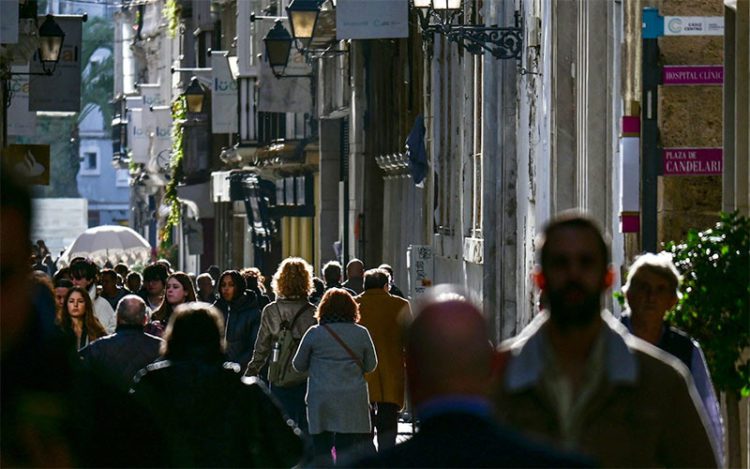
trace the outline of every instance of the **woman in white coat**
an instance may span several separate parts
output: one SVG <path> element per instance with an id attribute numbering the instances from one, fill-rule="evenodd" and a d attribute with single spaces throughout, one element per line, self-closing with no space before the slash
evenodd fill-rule
<path id="1" fill-rule="evenodd" d="M 358 305 L 346 290 L 334 288 L 327 291 L 320 302 L 315 316 L 319 324 L 310 328 L 303 337 L 293 361 L 294 368 L 301 372 L 309 372 L 306 397 L 309 432 L 312 436 L 315 453 L 316 464 L 328 465 L 332 463 L 332 448 L 336 449 L 337 460 L 344 454 L 375 452 L 372 440 L 368 388 L 363 374 L 373 371 L 377 365 L 376 352 L 367 328 L 355 324 L 359 321 Z"/>

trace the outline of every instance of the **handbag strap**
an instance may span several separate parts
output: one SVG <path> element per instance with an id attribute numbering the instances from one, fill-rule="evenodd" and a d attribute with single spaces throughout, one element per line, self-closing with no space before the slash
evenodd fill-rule
<path id="1" fill-rule="evenodd" d="M 322 327 L 326 329 L 329 333 L 347 352 L 350 356 L 364 373 L 364 365 L 362 361 L 336 333 L 326 324 L 322 324 Z"/>

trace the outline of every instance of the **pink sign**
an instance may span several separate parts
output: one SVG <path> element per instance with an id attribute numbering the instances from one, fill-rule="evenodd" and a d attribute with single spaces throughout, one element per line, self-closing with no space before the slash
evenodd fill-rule
<path id="1" fill-rule="evenodd" d="M 663 148 L 663 175 L 667 176 L 692 175 L 721 175 L 723 168 L 723 148 Z"/>
<path id="2" fill-rule="evenodd" d="M 662 73 L 662 83 L 665 85 L 722 85 L 724 80 L 724 68 L 720 65 L 691 65 L 681 66 L 664 66 Z"/>

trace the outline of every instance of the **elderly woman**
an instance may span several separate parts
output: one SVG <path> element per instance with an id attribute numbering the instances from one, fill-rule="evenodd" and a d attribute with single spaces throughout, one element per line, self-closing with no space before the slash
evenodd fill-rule
<path id="1" fill-rule="evenodd" d="M 711 425 L 709 432 L 719 461 L 723 461 L 723 429 L 718 401 L 714 391 L 706 361 L 699 344 L 685 333 L 671 326 L 664 320 L 665 314 L 677 304 L 681 278 L 669 254 L 665 253 L 654 254 L 648 253 L 638 257 L 630 268 L 626 284 L 623 288 L 629 309 L 623 313 L 621 320 L 633 334 L 680 359 L 690 371 Z"/>
<path id="2" fill-rule="evenodd" d="M 88 292 L 85 288 L 78 286 L 74 286 L 67 293 L 64 303 L 64 307 L 60 313 L 57 320 L 58 324 L 64 332 L 75 338 L 77 350 L 81 349 L 90 343 L 101 337 L 107 335 L 104 327 L 95 316 L 94 305 Z"/>
<path id="3" fill-rule="evenodd" d="M 222 335 L 224 326 L 221 314 L 213 307 L 201 301 L 177 307 L 171 317 L 164 335 L 162 347 L 163 360 L 147 366 L 135 376 L 132 394 L 155 418 L 167 441 L 163 449 L 170 466 L 189 467 L 290 467 L 298 462 L 302 453 L 302 443 L 293 426 L 286 422 L 281 411 L 271 399 L 263 383 L 253 379 L 243 379 L 238 364 L 226 363 Z"/>
<path id="4" fill-rule="evenodd" d="M 292 367 L 291 362 L 295 351 L 288 355 L 288 360 L 283 360 L 284 354 L 281 354 L 283 363 L 278 363 L 280 339 L 284 330 L 288 330 L 295 343 L 299 342 L 309 327 L 317 323 L 314 317 L 315 307 L 307 301 L 313 289 L 312 276 L 312 267 L 304 259 L 291 257 L 282 261 L 272 279 L 272 287 L 277 299 L 265 307 L 261 314 L 261 322 L 252 357 L 246 369 L 246 376 L 257 376 L 271 358 L 275 368 L 283 370 L 283 381 L 276 375 L 268 374 L 271 391 L 282 404 L 287 413 L 299 426 L 303 431 L 307 432 L 307 420 L 305 412 L 305 396 L 307 373 L 297 373 Z"/>
<path id="5" fill-rule="evenodd" d="M 338 456 L 347 451 L 375 451 L 372 442 L 368 388 L 363 373 L 374 371 L 377 364 L 376 352 L 370 335 L 366 328 L 356 324 L 359 320 L 358 305 L 346 290 L 334 287 L 324 294 L 316 314 L 319 324 L 310 328 L 303 338 L 293 361 L 294 368 L 301 372 L 309 372 L 306 401 L 309 430 L 312 437 L 317 462 L 324 466 L 330 465 L 331 450 L 335 446 Z"/>

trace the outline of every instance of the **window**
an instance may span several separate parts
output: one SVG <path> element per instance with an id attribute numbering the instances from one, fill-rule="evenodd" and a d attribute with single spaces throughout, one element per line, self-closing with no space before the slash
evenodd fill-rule
<path id="1" fill-rule="evenodd" d="M 99 157 L 98 152 L 89 150 L 85 150 L 81 153 L 80 162 L 80 174 L 85 175 L 100 175 Z"/>

